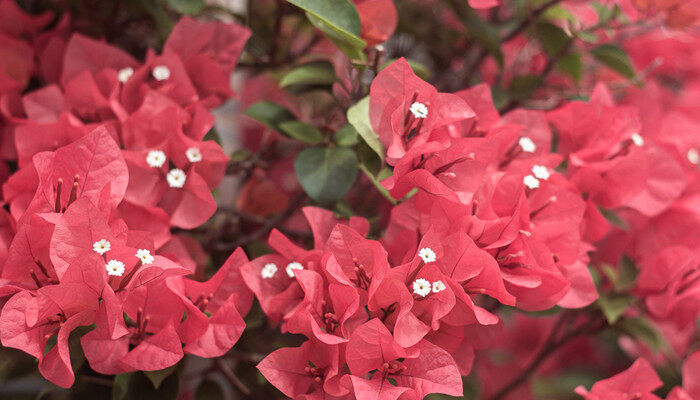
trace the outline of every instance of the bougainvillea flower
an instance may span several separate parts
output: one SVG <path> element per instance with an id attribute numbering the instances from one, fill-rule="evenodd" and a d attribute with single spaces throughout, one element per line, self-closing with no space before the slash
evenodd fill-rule
<path id="1" fill-rule="evenodd" d="M 364 39 L 368 46 L 371 46 L 385 42 L 394 32 L 398 23 L 398 13 L 392 0 L 354 0 L 360 19 L 362 29 L 360 38 Z"/>
<path id="2" fill-rule="evenodd" d="M 267 380 L 287 396 L 294 399 L 300 398 L 300 395 L 318 393 L 323 395 L 325 391 L 339 395 L 344 394 L 338 387 L 338 347 L 325 345 L 309 340 L 300 347 L 287 347 L 279 349 L 269 354 L 257 367 Z M 326 398 L 324 395 L 317 398 Z"/>
<path id="3" fill-rule="evenodd" d="M 598 382 L 594 384 L 590 391 L 580 386 L 576 388 L 576 392 L 587 400 L 599 400 L 608 399 L 615 400 L 620 399 L 637 398 L 641 400 L 654 400 L 660 398 L 651 393 L 663 384 L 647 360 L 640 358 L 628 369 L 610 378 Z"/>
<path id="4" fill-rule="evenodd" d="M 447 93 L 438 93 L 436 89 L 416 76 L 405 59 L 401 58 L 384 69 L 373 81 L 370 90 L 370 120 L 375 131 L 387 150 L 388 162 L 392 165 L 405 154 L 408 148 L 428 142 L 432 131 L 450 124 L 474 117 L 474 113 L 467 103 L 458 96 Z"/>
<path id="5" fill-rule="evenodd" d="M 345 384 L 351 387 L 358 398 L 371 398 L 394 399 L 404 392 L 395 388 L 406 388 L 412 393 L 408 398 L 419 399 L 430 393 L 440 393 L 456 396 L 462 396 L 462 384 L 458 369 L 451 356 L 444 350 L 426 341 L 422 341 L 410 349 L 405 349 L 396 342 L 382 322 L 378 319 L 372 319 L 356 329 L 353 333 L 347 346 L 346 361 L 353 376 L 342 377 Z M 391 377 L 397 384 L 389 383 Z"/>
<path id="6" fill-rule="evenodd" d="M 105 186 L 110 185 L 107 206 L 111 209 L 115 208 L 124 196 L 129 179 L 126 164 L 117 145 L 108 131 L 101 127 L 80 139 L 53 152 L 43 152 L 34 156 L 33 163 L 39 178 L 39 185 L 26 213 L 45 212 L 61 212 L 69 205 L 76 200 L 84 197 L 96 204 Z"/>

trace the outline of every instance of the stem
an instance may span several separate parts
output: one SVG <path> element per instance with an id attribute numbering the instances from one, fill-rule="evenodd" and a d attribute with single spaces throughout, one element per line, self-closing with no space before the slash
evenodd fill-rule
<path id="1" fill-rule="evenodd" d="M 397 205 L 398 201 L 393 198 L 390 194 L 387 189 L 385 189 L 372 173 L 367 169 L 364 165 L 360 164 L 359 167 L 362 172 L 366 175 L 381 195 L 393 205 Z"/>
<path id="2" fill-rule="evenodd" d="M 214 361 L 217 368 L 227 379 L 231 384 L 245 396 L 251 396 L 251 391 L 237 376 L 229 366 L 225 363 L 223 359 L 218 358 L 214 360 Z"/>
<path id="3" fill-rule="evenodd" d="M 519 374 L 491 396 L 488 400 L 499 400 L 503 399 L 509 394 L 532 376 L 543 362 L 550 356 L 571 340 L 582 335 L 596 333 L 606 326 L 602 318 L 592 318 L 577 328 L 570 331 L 566 332 L 567 325 L 567 321 L 576 315 L 566 312 L 558 318 L 538 354 L 530 362 Z M 562 328 L 565 330 L 562 336 L 557 338 L 561 333 Z"/>

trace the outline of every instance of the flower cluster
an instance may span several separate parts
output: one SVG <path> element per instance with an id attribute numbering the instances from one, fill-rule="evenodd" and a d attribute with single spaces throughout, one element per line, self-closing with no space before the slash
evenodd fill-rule
<path id="1" fill-rule="evenodd" d="M 574 101 L 547 113 L 519 109 L 502 116 L 494 109 L 488 89 L 482 85 L 456 93 L 442 93 L 416 76 L 403 58 L 384 69 L 371 84 L 369 118 L 387 152 L 387 162 L 393 166 L 393 175 L 380 182 L 395 200 L 402 200 L 391 212 L 385 235 L 378 241 L 366 239 L 367 221 L 355 219 L 339 225 L 329 212 L 307 208 L 304 212 L 314 234 L 315 247 L 310 251 L 296 246 L 277 231 L 271 234 L 269 244 L 278 253 L 259 257 L 242 268 L 243 276 L 270 319 L 282 322 L 282 331 L 306 335 L 308 341 L 300 347 L 276 350 L 258 366 L 267 379 L 292 399 L 305 395 L 365 398 L 423 398 L 427 393 L 461 394 L 461 376 L 470 373 L 475 349 L 482 348 L 501 320 L 488 309 L 495 302 L 531 312 L 555 307 L 586 308 L 600 296 L 587 266 L 595 243 L 603 246 L 616 235 L 641 235 L 640 252 L 628 252 L 641 266 L 639 289 L 650 291 L 646 298 L 651 312 L 662 318 L 674 318 L 679 327 L 686 327 L 698 317 L 698 295 L 688 293 L 688 287 L 697 287 L 696 235 L 678 239 L 653 221 L 687 219 L 697 232 L 698 209 L 686 204 L 694 195 L 688 184 L 699 176 L 689 148 L 672 148 L 646 130 L 636 108 L 615 103 L 605 86 L 599 85 L 588 102 Z M 601 213 L 613 210 L 638 221 L 639 229 L 617 232 Z M 276 272 L 284 265 L 288 274 Z"/>
<path id="2" fill-rule="evenodd" d="M 2 345 L 19 349 L 39 359 L 39 370 L 47 379 L 66 388 L 74 382 L 68 339 L 75 328 L 86 327 L 90 331 L 79 339 L 91 369 L 104 374 L 158 370 L 176 364 L 185 353 L 214 358 L 226 352 L 237 341 L 245 326 L 242 318 L 251 306 L 252 296 L 240 280 L 239 267 L 248 261 L 242 250 L 234 253 L 212 279 L 203 283 L 185 277 L 197 269 L 186 237 L 171 233 L 170 227 L 193 228 L 205 222 L 217 209 L 211 191 L 221 182 L 228 158 L 216 142 L 203 140 L 215 120 L 209 110 L 233 95 L 228 88 L 229 76 L 250 33 L 245 27 L 221 23 L 201 23 L 184 17 L 174 28 L 161 54 L 150 52 L 142 63 L 114 46 L 71 32 L 67 16 L 49 31 L 43 28 L 54 18 L 50 15 L 30 16 L 20 11 L 12 0 L 0 0 L 0 95 L 2 127 L 3 184 L 2 197 L 9 210 L 0 209 L 2 216 L 0 295 L 3 299 L 0 326 Z M 30 78 L 43 82 L 42 86 L 26 91 Z M 6 163 L 18 166 L 11 175 Z"/>

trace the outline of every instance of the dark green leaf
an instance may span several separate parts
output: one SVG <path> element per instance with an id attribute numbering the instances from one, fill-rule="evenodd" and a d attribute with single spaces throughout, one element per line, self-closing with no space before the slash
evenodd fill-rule
<path id="1" fill-rule="evenodd" d="M 280 81 L 280 87 L 287 87 L 293 85 L 332 85 L 337 79 L 332 64 L 324 61 L 322 62 L 314 62 L 305 64 L 294 68 L 285 75 Z"/>
<path id="2" fill-rule="evenodd" d="M 536 24 L 534 28 L 536 36 L 542 44 L 546 54 L 551 57 L 556 56 L 562 52 L 568 44 L 571 39 L 565 31 L 556 25 L 546 22 L 541 22 Z"/>
<path id="3" fill-rule="evenodd" d="M 300 152 L 295 159 L 295 170 L 298 178 L 306 193 L 315 200 L 322 202 L 332 202 L 341 198 L 352 186 L 357 176 L 358 171 L 357 158 L 353 149 L 341 147 L 333 147 L 331 148 L 309 148 Z"/>
<path id="4" fill-rule="evenodd" d="M 628 229 L 627 223 L 623 220 L 613 211 L 604 209 L 599 207 L 599 210 L 606 220 L 616 226 L 624 230 Z"/>
<path id="5" fill-rule="evenodd" d="M 209 379 L 205 379 L 198 387 L 195 396 L 196 400 L 221 400 L 225 399 L 224 392 L 220 384 L 213 380 Z"/>
<path id="6" fill-rule="evenodd" d="M 564 56 L 558 61 L 556 65 L 558 69 L 566 73 L 572 77 L 576 81 L 580 81 L 581 77 L 582 77 L 583 67 L 582 61 L 580 55 L 573 53 L 569 53 Z"/>
<path id="7" fill-rule="evenodd" d="M 144 373 L 135 372 L 131 373 L 116 375 L 112 393 L 113 400 L 149 400 L 153 399 L 166 400 L 172 400 L 176 399 L 179 391 L 179 378 L 177 374 L 171 374 L 164 379 L 157 390 L 149 380 Z"/>
<path id="8" fill-rule="evenodd" d="M 626 52 L 616 45 L 608 44 L 595 47 L 590 53 L 599 61 L 627 78 L 631 78 L 635 77 L 636 73 Z"/>
<path id="9" fill-rule="evenodd" d="M 529 75 L 525 76 L 518 76 L 514 77 L 512 81 L 508 90 L 510 99 L 513 100 L 521 100 L 529 97 L 542 83 L 542 77 L 538 75 Z"/>
<path id="10" fill-rule="evenodd" d="M 194 15 L 200 13 L 203 9 L 205 5 L 204 0 L 165 0 L 166 3 L 170 8 L 179 13 L 189 15 Z"/>
<path id="11" fill-rule="evenodd" d="M 347 55 L 352 59 L 364 59 L 364 54 L 362 51 L 367 44 L 360 38 L 361 26 L 359 15 L 355 6 L 350 0 L 288 0 L 288 2 L 297 6 L 306 11 L 307 17 L 312 24 L 323 32 Z"/>
<path id="12" fill-rule="evenodd" d="M 161 370 L 153 371 L 144 371 L 144 373 L 151 382 L 156 390 L 160 387 L 161 383 L 177 369 L 177 364 L 172 366 Z"/>
<path id="13" fill-rule="evenodd" d="M 382 168 L 382 160 L 375 151 L 370 148 L 364 140 L 360 140 L 357 147 L 358 155 L 360 163 L 372 176 L 376 176 Z"/>
<path id="14" fill-rule="evenodd" d="M 273 102 L 263 101 L 251 105 L 245 112 L 246 115 L 260 122 L 269 128 L 278 132 L 284 134 L 279 125 L 284 122 L 295 120 L 295 117 L 289 110 L 282 106 Z"/>
<path id="15" fill-rule="evenodd" d="M 250 157 L 251 153 L 249 150 L 245 149 L 236 149 L 232 154 L 230 158 L 230 161 L 237 162 L 239 162 L 244 160 Z"/>
<path id="16" fill-rule="evenodd" d="M 645 319 L 640 317 L 634 318 L 627 318 L 620 321 L 617 326 L 625 333 L 634 339 L 646 343 L 652 350 L 656 351 L 666 346 L 666 342 L 663 337 L 651 323 Z"/>
<path id="17" fill-rule="evenodd" d="M 618 295 L 605 293 L 607 294 L 601 294 L 597 302 L 598 305 L 610 324 L 614 324 L 625 312 L 632 303 L 633 299 L 630 295 L 624 294 Z"/>
<path id="18" fill-rule="evenodd" d="M 334 136 L 334 140 L 339 146 L 343 146 L 348 147 L 356 145 L 358 142 L 358 133 L 354 127 L 349 124 L 345 124 L 341 129 L 336 132 Z"/>
<path id="19" fill-rule="evenodd" d="M 323 134 L 315 126 L 299 121 L 287 121 L 279 124 L 280 129 L 290 137 L 303 142 L 311 144 L 317 144 L 323 141 Z"/>
<path id="20" fill-rule="evenodd" d="M 369 118 L 369 97 L 365 97 L 357 103 L 349 108 L 347 114 L 347 120 L 357 131 L 367 145 L 377 154 L 382 162 L 384 159 L 385 151 L 381 143 L 377 134 L 373 130 Z"/>

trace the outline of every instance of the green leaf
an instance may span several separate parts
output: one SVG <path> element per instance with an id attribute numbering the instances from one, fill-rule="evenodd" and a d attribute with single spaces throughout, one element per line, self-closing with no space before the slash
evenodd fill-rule
<path id="1" fill-rule="evenodd" d="M 625 312 L 632 303 L 634 299 L 630 295 L 624 294 L 618 295 L 605 293 L 607 294 L 601 294 L 597 302 L 598 305 L 605 316 L 609 324 L 614 324 Z"/>
<path id="2" fill-rule="evenodd" d="M 295 171 L 303 188 L 308 195 L 317 201 L 326 203 L 338 200 L 351 188 L 358 174 L 357 157 L 352 149 L 341 147 L 333 147 L 331 148 L 308 148 L 300 152 L 295 159 Z"/>
<path id="3" fill-rule="evenodd" d="M 131 380 L 134 373 L 125 373 L 116 375 L 114 379 L 112 391 L 112 400 L 123 400 L 127 398 L 128 391 Z"/>
<path id="4" fill-rule="evenodd" d="M 364 54 L 362 51 L 367 44 L 360 38 L 361 30 L 361 25 L 359 15 L 355 6 L 350 0 L 288 0 L 288 2 L 306 11 L 306 15 L 311 23 L 323 32 L 347 55 L 352 59 L 364 59 Z"/>
<path id="5" fill-rule="evenodd" d="M 606 44 L 597 47 L 591 50 L 591 54 L 599 61 L 605 65 L 619 73 L 626 78 L 635 78 L 636 73 L 626 52 L 616 45 Z"/>
<path id="6" fill-rule="evenodd" d="M 360 136 L 364 141 L 379 157 L 382 162 L 384 161 L 385 150 L 382 145 L 377 134 L 373 130 L 369 118 L 369 97 L 365 97 L 357 103 L 349 108 L 347 114 L 347 120 L 357 131 Z"/>
<path id="7" fill-rule="evenodd" d="M 608 222 L 624 230 L 628 229 L 627 223 L 621 218 L 615 212 L 611 210 L 607 210 L 599 207 L 600 212 Z"/>
<path id="8" fill-rule="evenodd" d="M 170 8 L 179 13 L 189 15 L 194 15 L 200 13 L 203 9 L 205 5 L 204 0 L 165 0 L 165 2 Z"/>
<path id="9" fill-rule="evenodd" d="M 144 373 L 151 382 L 156 390 L 158 389 L 163 381 L 174 372 L 176 372 L 177 364 L 161 370 L 153 371 L 144 371 Z"/>
<path id="10" fill-rule="evenodd" d="M 334 137 L 334 141 L 340 146 L 349 147 L 358 144 L 358 133 L 354 127 L 350 124 L 346 124 L 339 130 L 335 133 Z"/>
<path id="11" fill-rule="evenodd" d="M 624 319 L 617 324 L 617 327 L 621 329 L 624 333 L 636 340 L 646 343 L 654 351 L 664 348 L 668 345 L 660 333 L 647 319 L 640 317 L 636 317 L 634 318 L 628 318 Z"/>
<path id="12" fill-rule="evenodd" d="M 559 70 L 566 73 L 572 77 L 576 81 L 580 81 L 583 71 L 583 64 L 580 55 L 573 53 L 569 53 L 564 56 L 558 61 L 556 65 Z"/>
<path id="13" fill-rule="evenodd" d="M 223 390 L 220 384 L 216 381 L 209 379 L 204 379 L 197 389 L 195 396 L 195 400 L 222 400 L 226 398 Z"/>
<path id="14" fill-rule="evenodd" d="M 250 150 L 246 149 L 237 149 L 231 154 L 230 161 L 235 162 L 240 162 L 244 160 L 245 160 L 251 156 L 251 154 Z"/>
<path id="15" fill-rule="evenodd" d="M 298 121 L 289 121 L 280 123 L 279 126 L 283 132 L 292 138 L 310 144 L 317 144 L 323 141 L 323 135 L 319 129 L 310 124 Z"/>
<path id="16" fill-rule="evenodd" d="M 177 374 L 170 374 L 162 381 L 158 389 L 155 389 L 153 385 L 149 380 L 144 373 L 135 372 L 133 373 L 120 374 L 115 377 L 112 393 L 112 400 L 148 400 L 152 399 L 167 400 L 172 400 L 176 399 L 179 391 L 179 378 Z"/>
<path id="17" fill-rule="evenodd" d="M 364 164 L 360 164 L 359 168 L 367 177 L 370 181 L 375 187 L 382 196 L 386 198 L 389 202 L 395 205 L 399 203 L 390 195 L 388 190 L 381 185 L 380 181 L 386 177 L 382 173 L 389 170 L 387 169 L 381 170 L 376 177 Z M 389 175 L 392 173 L 389 171 Z"/>
<path id="18" fill-rule="evenodd" d="M 542 83 L 542 77 L 538 75 L 527 75 L 525 76 L 515 76 L 512 80 L 508 90 L 510 99 L 513 100 L 521 100 L 529 97 Z"/>
<path id="19" fill-rule="evenodd" d="M 304 64 L 294 68 L 285 75 L 280 81 L 279 86 L 283 88 L 294 85 L 330 85 L 337 81 L 337 78 L 331 63 L 324 61 Z"/>
<path id="20" fill-rule="evenodd" d="M 280 127 L 281 123 L 294 120 L 297 118 L 286 108 L 273 102 L 266 101 L 262 101 L 252 105 L 246 110 L 244 114 L 260 122 L 269 128 L 278 132 L 284 134 Z"/>
<path id="21" fill-rule="evenodd" d="M 541 22 L 536 24 L 534 28 L 536 36 L 543 46 L 545 53 L 551 57 L 559 55 L 569 43 L 571 39 L 565 31 L 556 25 L 548 22 Z"/>

